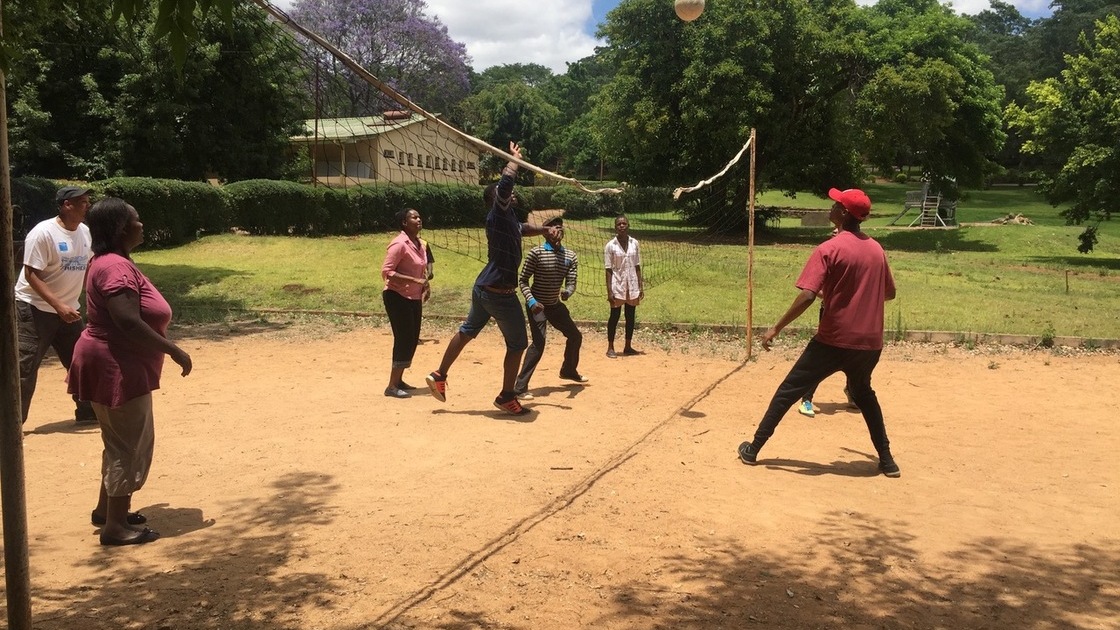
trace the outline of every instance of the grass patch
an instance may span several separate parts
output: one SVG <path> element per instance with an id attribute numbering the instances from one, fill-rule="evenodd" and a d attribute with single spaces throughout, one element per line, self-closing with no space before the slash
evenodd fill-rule
<path id="1" fill-rule="evenodd" d="M 885 319 L 888 336 L 914 329 L 985 333 L 1116 338 L 1113 316 L 1120 302 L 1120 223 L 1102 223 L 1098 249 L 1088 256 L 1076 252 L 1078 226 L 1067 226 L 1054 209 L 1029 188 L 1012 188 L 970 192 L 957 214 L 992 218 L 1020 212 L 1035 221 L 1035 226 L 966 226 L 950 230 L 899 229 L 885 225 L 897 212 L 879 198 L 896 199 L 899 210 L 906 186 L 889 184 L 868 186 L 877 209 L 865 227 L 887 250 L 899 289 L 898 299 L 887 304 Z M 136 252 L 135 259 L 175 307 L 180 321 L 219 321 L 231 315 L 268 309 L 294 309 L 382 313 L 380 267 L 391 233 L 350 237 L 306 238 L 217 235 L 178 248 Z M 740 244 L 702 245 L 703 255 L 649 289 L 637 315 L 641 324 L 674 323 L 741 326 L 746 324 L 746 247 Z M 812 248 L 828 236 L 829 228 L 786 227 L 758 235 L 755 255 L 754 326 L 769 326 L 785 311 L 797 291 L 792 286 Z M 476 259 L 440 249 L 428 314 L 463 318 L 469 305 L 469 289 L 482 265 Z M 647 252 L 671 239 L 670 216 L 633 219 L 634 233 Z M 609 312 L 604 297 L 577 293 L 568 303 L 576 319 L 604 322 Z M 602 282 L 601 273 L 590 267 L 584 274 L 583 282 Z M 814 308 L 794 326 L 815 326 Z M 815 197 L 798 194 L 798 206 Z M 600 252 L 579 252 L 582 259 Z"/>

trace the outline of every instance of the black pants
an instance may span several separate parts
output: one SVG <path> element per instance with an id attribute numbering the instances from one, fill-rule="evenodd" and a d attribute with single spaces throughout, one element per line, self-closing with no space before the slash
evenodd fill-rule
<path id="1" fill-rule="evenodd" d="M 544 310 L 546 321 L 539 322 L 533 319 L 532 310 L 526 307 L 532 341 L 526 352 L 522 367 L 515 383 L 515 391 L 520 392 L 526 391 L 545 348 L 547 326 L 550 324 L 563 334 L 566 339 L 564 358 L 560 371 L 563 374 L 577 374 L 582 336 L 571 317 L 568 308 L 561 301 L 553 305 L 545 305 Z"/>
<path id="2" fill-rule="evenodd" d="M 850 396 L 863 414 L 871 439 L 880 459 L 890 459 L 890 449 L 881 408 L 871 384 L 871 377 L 881 355 L 881 350 L 851 350 L 828 345 L 812 339 L 775 393 L 754 436 L 753 445 L 760 449 L 773 434 L 777 426 L 787 411 L 822 380 L 839 371 L 846 374 Z"/>
<path id="3" fill-rule="evenodd" d="M 613 345 L 616 337 L 617 326 L 620 316 L 625 308 L 625 327 L 624 331 L 625 335 L 625 347 L 630 347 L 632 340 L 635 327 L 636 313 L 636 307 L 633 305 L 626 304 L 618 307 L 612 307 L 609 314 L 607 330 L 608 336 L 608 343 Z"/>
<path id="4" fill-rule="evenodd" d="M 37 373 L 48 350 L 53 348 L 63 366 L 68 370 L 72 360 L 74 347 L 85 326 L 81 320 L 71 323 L 66 323 L 55 313 L 41 310 L 20 300 L 16 300 L 17 326 L 19 357 L 22 418 L 25 423 L 28 416 L 32 398 L 37 384 Z M 89 402 L 80 402 L 73 396 L 77 407 L 76 416 L 95 417 Z"/>
<path id="5" fill-rule="evenodd" d="M 409 368 L 418 345 L 421 326 L 423 304 L 421 300 L 414 300 L 407 298 L 392 290 L 384 290 L 382 296 L 388 318 L 393 332 L 394 340 L 392 355 L 392 368 Z"/>

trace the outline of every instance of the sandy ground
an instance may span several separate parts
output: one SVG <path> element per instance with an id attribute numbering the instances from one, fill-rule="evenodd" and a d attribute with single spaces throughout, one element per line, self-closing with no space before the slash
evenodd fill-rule
<path id="1" fill-rule="evenodd" d="M 754 468 L 738 463 L 734 449 L 751 434 L 769 398 L 802 347 L 796 340 L 744 364 L 742 350 L 704 341 L 676 345 L 638 334 L 642 356 L 607 360 L 601 330 L 587 333 L 581 371 L 592 379 L 583 387 L 557 379 L 561 347 L 556 336 L 537 373 L 533 416 L 513 421 L 490 406 L 499 382 L 500 335 L 493 328 L 468 347 L 451 373 L 449 401 L 443 405 L 423 392 L 403 402 L 383 397 L 392 334 L 381 326 L 257 325 L 175 331 L 194 358 L 195 372 L 183 380 L 170 365 L 156 399 L 157 443 L 153 476 L 133 501 L 164 538 L 142 547 L 102 548 L 88 518 L 99 480 L 101 445 L 97 428 L 75 428 L 58 363 L 45 365 L 25 437 L 35 627 L 41 629 L 674 628 L 1120 628 L 1120 451 L 1113 391 L 1120 380 L 1120 355 L 909 345 L 887 347 L 875 381 L 902 478 L 880 477 L 861 416 L 845 407 L 838 376 L 821 385 L 816 420 L 789 413 Z M 419 385 L 444 351 L 446 331 L 429 329 L 407 380 Z"/>

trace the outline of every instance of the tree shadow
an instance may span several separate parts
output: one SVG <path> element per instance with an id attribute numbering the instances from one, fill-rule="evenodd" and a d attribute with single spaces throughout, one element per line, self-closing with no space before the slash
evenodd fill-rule
<path id="1" fill-rule="evenodd" d="M 1106 258 L 1094 257 L 1083 255 L 1076 256 L 1039 256 L 1026 258 L 1027 260 L 1040 265 L 1050 265 L 1062 267 L 1085 268 L 1090 268 L 1097 269 L 1102 268 L 1120 272 L 1120 258 Z"/>
<path id="2" fill-rule="evenodd" d="M 592 627 L 632 624 L 652 628 L 711 628 L 758 627 L 777 628 L 848 627 L 906 628 L 919 627 L 958 628 L 1105 627 L 1120 615 L 1120 601 L 1115 597 L 1120 579 L 1113 569 L 1120 560 L 1120 551 L 1114 542 L 1101 547 L 1081 544 L 1046 549 L 995 536 L 974 540 L 939 561 L 923 557 L 904 523 L 876 520 L 858 512 L 828 513 L 821 524 L 822 532 L 809 540 L 790 539 L 791 546 L 809 549 L 807 553 L 766 554 L 729 540 L 698 541 L 708 552 L 703 559 L 675 555 L 663 559 L 664 573 L 681 587 L 669 590 L 635 582 L 620 586 L 613 596 L 615 610 L 589 622 Z"/>
<path id="3" fill-rule="evenodd" d="M 162 504 L 142 508 L 151 519 L 160 521 L 161 533 L 180 537 L 174 544 L 182 546 L 182 553 L 171 569 L 154 573 L 150 563 L 130 558 L 130 554 L 140 553 L 142 548 L 95 547 L 81 563 L 94 577 L 87 583 L 35 590 L 34 599 L 40 609 L 48 602 L 51 612 L 38 615 L 34 625 L 42 630 L 123 627 L 166 628 L 217 628 L 302 629 L 297 612 L 304 606 L 331 607 L 331 593 L 339 590 L 334 577 L 323 574 L 293 571 L 286 568 L 298 562 L 295 534 L 302 528 L 324 526 L 330 523 L 327 499 L 340 488 L 331 476 L 299 470 L 276 479 L 258 500 L 232 505 L 225 519 L 235 524 L 225 538 L 208 537 L 203 541 L 189 534 L 214 525 L 197 508 L 175 508 Z M 187 594 L 194 605 L 183 606 L 183 597 L 166 598 L 167 593 Z M 264 533 L 245 536 L 247 531 Z"/>
<path id="4" fill-rule="evenodd" d="M 143 264 L 142 270 L 176 311 L 184 310 L 193 311 L 211 311 L 220 312 L 245 310 L 245 300 L 211 296 L 200 296 L 194 293 L 196 289 L 210 285 L 232 277 L 246 277 L 247 273 L 230 269 L 187 265 L 165 265 Z"/>

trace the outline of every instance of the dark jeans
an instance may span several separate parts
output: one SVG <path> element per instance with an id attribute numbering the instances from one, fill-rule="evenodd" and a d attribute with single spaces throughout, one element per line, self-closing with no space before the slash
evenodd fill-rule
<path id="1" fill-rule="evenodd" d="M 573 321 L 565 304 L 559 302 L 553 305 L 547 305 L 543 308 L 547 320 L 539 322 L 533 319 L 531 310 L 526 306 L 532 342 L 526 353 L 522 367 L 515 384 L 515 391 L 520 392 L 526 391 L 545 348 L 547 326 L 550 324 L 563 334 L 566 339 L 563 363 L 560 370 L 561 374 L 577 374 L 582 335 Z"/>
<path id="2" fill-rule="evenodd" d="M 422 301 L 409 299 L 392 290 L 384 290 L 382 296 L 388 318 L 393 332 L 394 340 L 392 355 L 392 368 L 409 368 L 418 345 L 422 319 Z"/>
<path id="3" fill-rule="evenodd" d="M 834 347 L 812 339 L 775 393 L 754 437 L 753 444 L 760 449 L 773 434 L 775 429 L 787 411 L 822 380 L 839 371 L 846 374 L 850 397 L 862 412 L 873 444 L 881 460 L 890 458 L 890 449 L 881 408 L 871 385 L 871 377 L 881 355 L 881 350 L 856 350 Z"/>
<path id="4" fill-rule="evenodd" d="M 18 346 L 19 354 L 21 401 L 21 410 L 23 422 L 27 419 L 32 399 L 37 383 L 37 373 L 49 348 L 53 348 L 62 365 L 68 370 L 71 364 L 75 344 L 84 329 L 84 324 L 81 320 L 71 323 L 66 323 L 55 313 L 41 310 L 20 300 L 16 300 Z M 88 402 L 80 402 L 73 396 L 76 406 L 76 417 L 94 418 L 92 408 Z"/>

